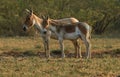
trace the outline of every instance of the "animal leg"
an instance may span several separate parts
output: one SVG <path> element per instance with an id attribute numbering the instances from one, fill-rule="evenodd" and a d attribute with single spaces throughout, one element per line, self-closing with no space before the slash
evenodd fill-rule
<path id="1" fill-rule="evenodd" d="M 75 50 L 75 57 L 78 58 L 78 54 L 77 56 L 78 53 L 77 42 L 78 41 L 74 40 L 72 42 L 74 46 Z"/>
<path id="2" fill-rule="evenodd" d="M 90 40 L 88 39 L 86 39 L 86 41 L 87 53 L 86 52 L 87 59 L 90 58 L 91 58 L 91 50 L 90 52 L 91 47 Z"/>
<path id="3" fill-rule="evenodd" d="M 64 47 L 63 40 L 64 39 L 60 38 L 59 39 L 60 48 L 62 52 L 62 58 L 65 58 Z"/>
<path id="4" fill-rule="evenodd" d="M 78 57 L 81 58 L 82 58 L 81 49 L 80 41 L 78 40 L 77 41 L 78 52 Z"/>
<path id="5" fill-rule="evenodd" d="M 91 47 L 90 40 L 85 37 L 83 40 L 85 44 L 86 48 L 86 56 L 87 60 L 89 58 L 91 58 L 91 50 L 90 52 Z"/>
<path id="6" fill-rule="evenodd" d="M 50 58 L 50 53 L 49 46 L 49 42 L 50 38 L 48 36 L 47 38 L 43 38 L 44 43 L 44 47 L 47 59 L 48 58 Z"/>
<path id="7" fill-rule="evenodd" d="M 79 40 L 74 40 L 73 42 L 72 40 L 75 50 L 75 57 L 77 58 L 81 58 L 82 57 L 81 53 L 81 49 L 80 45 Z"/>

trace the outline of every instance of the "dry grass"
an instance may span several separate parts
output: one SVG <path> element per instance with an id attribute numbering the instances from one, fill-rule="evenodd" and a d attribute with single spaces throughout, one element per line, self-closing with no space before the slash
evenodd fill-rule
<path id="1" fill-rule="evenodd" d="M 78 59 L 74 58 L 74 49 L 72 43 L 68 41 L 65 41 L 65 49 L 66 57 L 63 61 L 60 57 L 62 56 L 59 53 L 55 54 L 56 53 L 51 53 L 52 57 L 49 61 L 45 57 L 45 55 L 41 38 L 23 37 L 5 38 L 0 38 L 0 77 L 115 77 L 120 76 L 120 39 L 118 38 L 110 38 L 104 37 L 94 36 L 91 42 L 92 42 L 92 59 L 87 59 L 81 58 L 83 59 Z M 52 52 L 55 51 L 59 51 L 59 45 L 57 41 L 53 40 L 51 40 L 51 44 L 50 48 Z M 84 57 L 85 51 L 84 53 L 85 49 L 83 42 L 82 45 L 82 53 Z"/>

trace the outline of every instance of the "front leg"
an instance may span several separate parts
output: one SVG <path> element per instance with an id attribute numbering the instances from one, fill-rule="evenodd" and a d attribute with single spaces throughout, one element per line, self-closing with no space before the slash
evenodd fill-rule
<path id="1" fill-rule="evenodd" d="M 50 37 L 44 37 L 43 39 L 44 43 L 44 47 L 47 59 L 48 58 L 50 58 L 50 54 L 49 45 Z"/>
<path id="2" fill-rule="evenodd" d="M 65 57 L 64 49 L 63 38 L 59 37 L 58 40 L 59 40 L 60 48 L 62 52 L 62 58 L 66 58 Z"/>

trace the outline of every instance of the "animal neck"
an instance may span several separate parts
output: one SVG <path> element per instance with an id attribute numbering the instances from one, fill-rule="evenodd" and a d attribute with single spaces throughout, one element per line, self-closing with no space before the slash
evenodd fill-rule
<path id="1" fill-rule="evenodd" d="M 33 15 L 33 18 L 34 26 L 40 33 L 42 31 L 41 26 L 41 24 L 43 20 L 38 17 L 35 15 Z"/>
<path id="2" fill-rule="evenodd" d="M 56 25 L 54 24 L 55 23 L 50 20 L 49 23 L 48 29 L 53 33 L 55 33 L 56 29 Z"/>

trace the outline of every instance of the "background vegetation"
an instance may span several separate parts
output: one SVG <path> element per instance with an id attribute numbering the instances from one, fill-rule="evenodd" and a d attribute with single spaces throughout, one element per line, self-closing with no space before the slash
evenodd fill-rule
<path id="1" fill-rule="evenodd" d="M 42 15 L 49 15 L 50 17 L 51 18 L 56 19 L 70 17 L 74 17 L 80 20 L 80 21 L 84 21 L 91 25 L 93 28 L 94 33 L 99 34 L 101 34 L 105 32 L 106 31 L 110 32 L 111 31 L 118 33 L 120 30 L 119 26 L 120 24 L 120 0 L 1 0 L 0 3 L 0 36 L 9 36 L 26 35 L 30 35 L 34 34 L 34 30 L 25 34 L 22 30 L 22 24 L 26 15 L 25 14 L 25 10 L 26 8 L 31 9 L 33 9 L 34 13 L 39 16 Z"/>
<path id="2" fill-rule="evenodd" d="M 120 0 L 1 0 L 0 3 L 0 57 L 0 77 L 120 77 L 120 26 Z M 72 43 L 66 40 L 64 41 L 66 58 L 63 60 L 60 53 L 58 41 L 52 40 L 51 38 L 50 44 L 50 48 L 51 54 L 52 56 L 50 60 L 45 59 L 45 54 L 43 46 L 42 39 L 35 36 L 36 37 L 18 37 L 21 36 L 30 36 L 35 34 L 35 32 L 34 28 L 29 31 L 30 32 L 25 33 L 22 29 L 22 25 L 26 16 L 25 11 L 26 7 L 28 9 L 33 9 L 34 13 L 38 16 L 45 15 L 49 15 L 50 18 L 56 19 L 70 17 L 74 17 L 91 25 L 95 34 L 100 34 L 98 35 L 93 35 L 91 40 L 92 46 L 91 51 L 92 55 L 92 59 L 85 59 L 85 47 L 81 41 L 81 45 L 83 58 L 77 58 L 79 59 L 74 58 L 74 49 Z M 3 36 L 17 36 L 15 37 L 1 37 Z"/>

